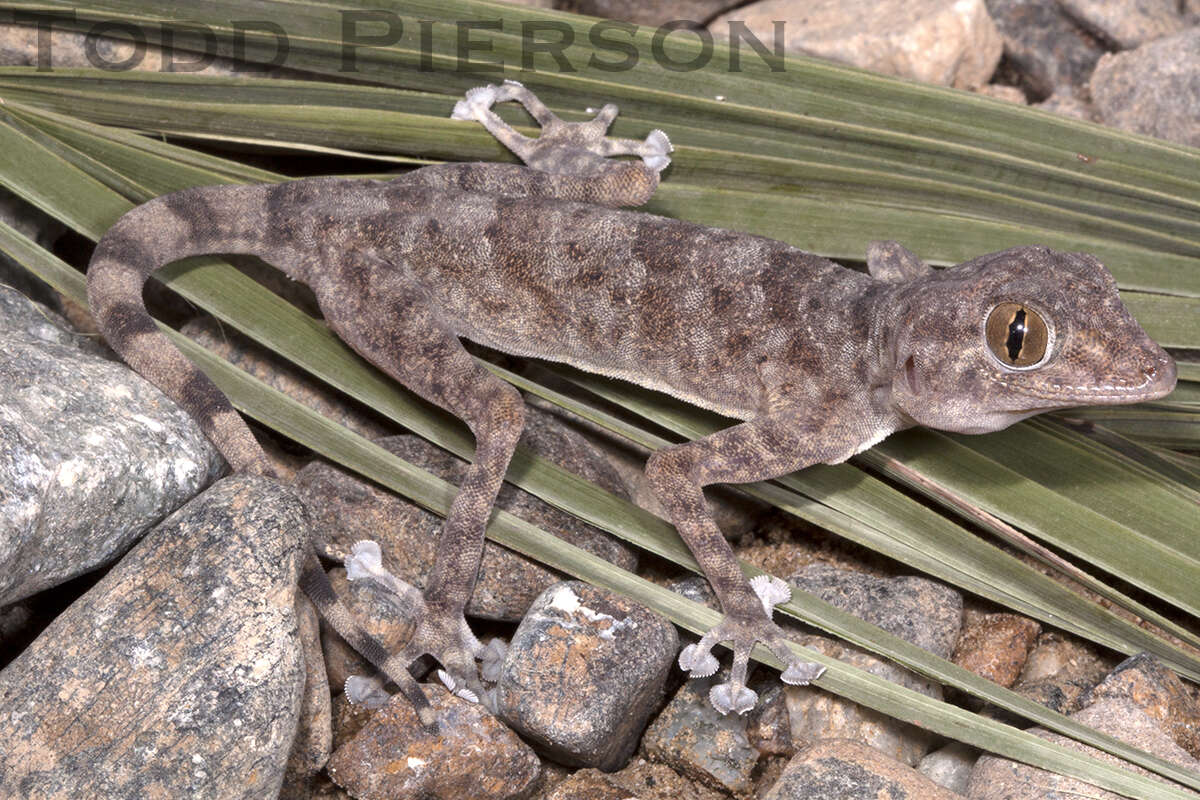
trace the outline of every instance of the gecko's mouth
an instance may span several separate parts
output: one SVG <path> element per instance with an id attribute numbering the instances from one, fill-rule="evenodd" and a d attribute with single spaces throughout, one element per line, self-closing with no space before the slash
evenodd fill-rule
<path id="1" fill-rule="evenodd" d="M 1080 386 L 1065 378 L 1060 381 L 1044 380 L 1035 386 L 1010 383 L 1010 387 L 1023 394 L 1050 401 L 1062 401 L 1064 407 L 1087 405 L 1127 404 L 1158 399 L 1167 395 L 1174 389 L 1177 378 L 1177 368 L 1173 359 L 1157 347 L 1157 352 L 1143 362 L 1143 367 L 1123 376 L 1114 376 L 1104 383 L 1091 386 Z"/>

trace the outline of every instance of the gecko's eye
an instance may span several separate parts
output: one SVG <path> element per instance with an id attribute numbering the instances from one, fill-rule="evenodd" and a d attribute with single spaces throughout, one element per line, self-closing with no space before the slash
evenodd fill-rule
<path id="1" fill-rule="evenodd" d="M 1033 310 L 1021 304 L 1008 302 L 999 304 L 991 311 L 987 319 L 985 329 L 986 342 L 993 355 L 1004 365 L 1019 368 L 1028 367 L 1038 364 L 1046 355 L 1049 336 L 1047 326 L 1041 316 Z"/>

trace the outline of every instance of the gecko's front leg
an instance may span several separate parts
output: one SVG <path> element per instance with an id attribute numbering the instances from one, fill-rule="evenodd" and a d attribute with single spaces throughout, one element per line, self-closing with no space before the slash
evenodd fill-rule
<path id="1" fill-rule="evenodd" d="M 863 416 L 856 414 L 836 415 L 852 422 L 814 422 L 800 406 L 786 406 L 740 425 L 725 429 L 702 439 L 662 449 L 653 455 L 646 466 L 646 477 L 687 545 L 696 557 L 719 600 L 725 616 L 719 624 L 680 654 L 679 666 L 696 678 L 715 673 L 718 663 L 710 651 L 718 643 L 729 642 L 734 656 L 730 682 L 713 687 L 709 698 L 718 711 L 744 713 L 753 708 L 758 696 L 745 685 L 750 654 L 756 642 L 761 642 L 787 665 L 781 679 L 790 684 L 806 684 L 822 675 L 823 666 L 801 660 L 788 648 L 783 631 L 771 620 L 771 606 L 787 600 L 791 592 L 779 581 L 748 581 L 703 499 L 703 486 L 715 483 L 740 483 L 770 479 L 815 463 L 846 458 L 859 442 L 873 438 L 863 427 Z"/>

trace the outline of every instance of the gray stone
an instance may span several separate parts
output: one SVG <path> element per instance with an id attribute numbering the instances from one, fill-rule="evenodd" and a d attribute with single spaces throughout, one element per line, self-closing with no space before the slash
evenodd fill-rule
<path id="1" fill-rule="evenodd" d="M 1180 32 L 1185 28 L 1185 22 L 1179 11 L 1178 0 L 1058 0 L 1063 10 L 1082 26 L 1115 45 L 1119 49 L 1132 49 L 1154 40 Z"/>
<path id="2" fill-rule="evenodd" d="M 792 740 L 811 742 L 826 739 L 848 739 L 863 743 L 887 757 L 908 765 L 916 765 L 929 749 L 931 736 L 927 731 L 811 686 L 784 686 Z M 797 639 L 801 644 L 842 662 L 938 700 L 942 700 L 942 689 L 940 685 L 862 650 L 823 637 L 811 636 Z"/>
<path id="3" fill-rule="evenodd" d="M 749 30 L 770 48 L 774 41 L 774 21 L 784 20 L 785 50 L 825 58 L 884 73 L 926 82 L 968 89 L 986 84 L 997 67 L 1002 51 L 1002 40 L 982 0 L 764 0 L 722 15 L 708 26 L 715 35 L 728 36 L 730 21 L 744 20 Z"/>
<path id="4" fill-rule="evenodd" d="M 687 21 L 700 25 L 725 10 L 738 5 L 739 0 L 661 0 L 651 3 L 640 0 L 563 0 L 558 4 L 561 9 L 587 15 L 632 22 L 636 24 L 656 27 L 668 22 Z"/>
<path id="5" fill-rule="evenodd" d="M 217 484 L 163 522 L 41 634 L 0 676 L 0 784 L 26 797 L 193 798 L 272 798 L 278 793 L 297 722 L 305 680 L 295 612 L 296 583 L 308 525 L 295 494 L 267 478 L 236 475 Z"/>
<path id="6" fill-rule="evenodd" d="M 280 796 L 286 800 L 306 800 L 312 796 L 316 778 L 332 753 L 331 697 L 322 654 L 318 615 L 315 607 L 305 595 L 297 594 L 296 608 L 305 672 L 304 692 L 299 711 L 299 723 L 288 760 Z"/>
<path id="7" fill-rule="evenodd" d="M 972 769 L 979 754 L 974 748 L 959 742 L 952 742 L 947 745 L 924 756 L 916 767 L 917 771 L 924 775 L 938 785 L 950 791 L 962 794 L 966 792 Z"/>
<path id="8" fill-rule="evenodd" d="M 109 562 L 158 521 L 216 478 L 224 463 L 190 416 L 127 367 L 96 354 L 95 345 L 77 346 L 85 338 L 58 326 L 49 312 L 4 289 L 0 293 L 0 405 L 0 487 L 0 605 L 20 599 Z"/>
<path id="9" fill-rule="evenodd" d="M 30 204 L 7 189 L 0 187 L 0 220 L 41 247 L 49 249 L 66 228 L 57 220 Z M 53 289 L 4 253 L 0 253 L 0 284 L 7 284 L 40 303 L 54 308 L 58 307 L 59 297 Z M 0 50 L 0 64 L 4 63 L 2 50 Z"/>
<path id="10" fill-rule="evenodd" d="M 1088 78 L 1105 49 L 1097 40 L 1064 14 L 1057 0 L 986 0 L 988 9 L 1004 39 L 1004 51 L 1008 62 L 1017 69 L 1022 83 L 1035 98 L 1045 98 L 1057 93 L 1073 96 L 1084 95 Z"/>
<path id="11" fill-rule="evenodd" d="M 1060 91 L 1053 94 L 1042 102 L 1034 105 L 1039 109 L 1088 122 L 1098 122 L 1099 118 L 1097 110 L 1091 103 L 1080 99 L 1077 96 L 1064 91 Z"/>
<path id="12" fill-rule="evenodd" d="M 158 72 L 186 72 L 205 75 L 250 75 L 262 77 L 299 77 L 307 74 L 279 67 L 263 68 L 223 57 L 205 58 L 201 53 L 180 50 L 168 51 L 154 44 L 144 44 L 138 49 L 132 42 L 106 36 L 92 36 L 92 51 L 89 55 L 89 35 L 51 26 L 47 68 L 89 68 L 130 69 Z M 0 23 L 0 66 L 31 66 L 39 63 L 38 29 L 33 26 Z"/>
<path id="13" fill-rule="evenodd" d="M 1157 40 L 1131 51 L 1102 57 L 1089 83 L 1093 100 L 1103 122 L 1125 130 L 1149 135 L 1193 146 L 1200 146 L 1200 45 L 1200 26 L 1172 36 Z"/>
<path id="14" fill-rule="evenodd" d="M 236 331 L 223 326 L 214 318 L 205 316 L 191 320 L 181 327 L 181 332 L 214 352 L 234 365 L 311 409 L 368 439 L 376 439 L 393 432 L 393 428 L 369 409 L 347 398 L 307 372 Z"/>
<path id="15" fill-rule="evenodd" d="M 876 800 L 880 798 L 919 798 L 923 800 L 962 800 L 960 795 L 939 786 L 912 768 L 887 758 L 882 754 L 861 743 L 849 740 L 832 739 L 818 742 L 793 757 L 778 780 L 764 796 L 762 800 Z"/>
<path id="16" fill-rule="evenodd" d="M 517 800 L 528 796 L 540 777 L 540 761 L 531 749 L 480 705 L 455 698 L 440 686 L 430 684 L 423 687 L 438 717 L 438 731 L 428 731 L 421 725 L 407 699 L 398 694 L 387 705 L 372 714 L 362 729 L 333 754 L 326 769 L 331 778 L 358 800 Z"/>
<path id="17" fill-rule="evenodd" d="M 646 478 L 643 470 L 651 451 L 569 411 L 532 395 L 526 395 L 526 406 L 541 410 L 552 416 L 569 429 L 578 432 L 606 458 L 627 490 L 627 496 L 639 507 L 664 519 L 670 518 Z M 751 497 L 728 485 L 716 485 L 705 488 L 705 498 L 718 526 L 726 538 L 735 540 L 751 532 L 771 508 L 767 503 Z M 543 370 L 531 369 L 527 373 L 541 384 L 560 391 L 570 391 L 570 384 Z"/>
<path id="18" fill-rule="evenodd" d="M 916 576 L 903 576 L 886 579 L 814 562 L 788 579 L 791 584 L 813 594 L 845 611 L 882 628 L 890 633 L 943 658 L 949 658 L 959 637 L 962 614 L 962 597 L 958 592 L 936 581 Z"/>
<path id="19" fill-rule="evenodd" d="M 760 754 L 748 740 L 746 719 L 734 714 L 722 715 L 713 708 L 707 696 L 713 684 L 728 681 L 728 671 L 722 671 L 711 677 L 687 681 L 646 731 L 642 745 L 646 756 L 707 785 L 735 795 L 747 794 L 753 785 L 752 775 Z"/>
<path id="20" fill-rule="evenodd" d="M 1070 714 L 1080 709 L 1086 692 L 1102 680 L 1112 666 L 1112 661 L 1103 658 L 1092 645 L 1054 631 L 1050 631 L 1042 634 L 1026 660 L 1020 676 L 1012 688 L 1024 697 L 1064 714 Z"/>
<path id="21" fill-rule="evenodd" d="M 499 717 L 562 764 L 612 770 L 622 766 L 636 746 L 639 734 L 661 696 L 679 644 L 675 626 L 645 607 L 617 595 L 574 580 L 550 587 L 535 600 L 513 637 L 503 662 L 496 692 Z"/>
<path id="22" fill-rule="evenodd" d="M 318 525 L 318 547 L 326 557 L 342 561 L 356 541 L 370 538 L 380 543 L 385 566 L 399 578 L 422 589 L 433 566 L 442 519 L 397 496 L 331 465 L 318 461 L 300 471 L 295 481 Z M 491 542 L 485 544 L 479 579 L 467 608 L 468 615 L 505 621 L 519 621 L 536 595 L 561 579 L 551 570 Z M 500 490 L 497 506 L 625 569 L 634 569 L 638 560 L 631 548 L 609 535 L 507 483 Z M 610 491 L 619 493 L 624 490 L 604 459 L 581 438 L 538 411 L 531 408 L 522 444 Z M 380 446 L 450 482 L 460 483 L 468 467 L 467 463 L 412 435 L 379 439 Z"/>
<path id="23" fill-rule="evenodd" d="M 1138 656 L 1124 662 L 1087 696 L 1088 706 L 1070 715 L 1072 719 L 1194 772 L 1200 772 L 1200 762 L 1176 741 L 1195 745 L 1194 733 L 1187 730 L 1189 718 L 1195 720 L 1195 702 L 1172 676 L 1147 657 Z M 1075 778 L 1063 776 L 995 756 L 985 755 L 978 760 L 972 772 L 967 794 L 972 800 L 1040 800 L 1047 797 L 1086 797 L 1090 800 L 1117 800 L 1120 796 Z M 1070 739 L 1037 727 L 1029 732 L 1047 740 L 1145 775 L 1147 771 Z M 1183 715 L 1179 720 L 1171 717 L 1177 710 Z"/>
<path id="24" fill-rule="evenodd" d="M 1122 701 L 1134 705 L 1151 718 L 1182 748 L 1195 757 L 1200 758 L 1200 704 L 1178 676 L 1149 653 L 1140 653 L 1122 662 L 1102 681 L 1088 692 L 1083 702 L 1086 707 L 1106 699 Z"/>

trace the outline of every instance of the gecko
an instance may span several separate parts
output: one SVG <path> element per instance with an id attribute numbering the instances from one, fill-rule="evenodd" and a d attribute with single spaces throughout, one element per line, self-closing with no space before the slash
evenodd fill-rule
<path id="1" fill-rule="evenodd" d="M 779 579 L 748 582 L 704 499 L 704 486 L 768 480 L 817 463 L 838 463 L 915 424 L 964 434 L 994 431 L 1041 412 L 1081 405 L 1132 403 L 1165 396 L 1177 380 L 1174 362 L 1122 306 L 1114 278 L 1093 255 L 1022 245 L 937 271 L 896 241 L 870 243 L 863 273 L 776 240 L 636 211 L 652 197 L 674 149 L 665 134 L 655 129 L 642 141 L 607 136 L 618 109 L 609 103 L 587 122 L 562 121 L 522 84 L 510 82 L 471 89 L 453 108 L 452 118 L 480 123 L 524 163 L 438 163 L 392 179 L 308 178 L 277 184 L 198 187 L 158 197 L 124 214 L 98 242 L 88 269 L 88 297 L 98 328 L 124 360 L 192 414 L 234 469 L 273 475 L 266 455 L 228 399 L 157 330 L 140 294 L 148 276 L 170 261 L 201 254 L 254 254 L 312 288 L 327 325 L 354 350 L 407 388 L 464 421 L 475 438 L 475 457 L 448 511 L 411 640 L 391 655 L 359 627 L 334 593 L 314 551 L 305 560 L 300 583 L 330 624 L 410 700 L 425 725 L 436 725 L 431 707 L 407 667 L 423 655 L 433 656 L 455 683 L 477 689 L 480 646 L 462 614 L 478 573 L 486 523 L 522 429 L 525 409 L 519 392 L 475 362 L 461 342 L 464 338 L 513 355 L 546 359 L 654 389 L 740 421 L 708 436 L 654 451 L 645 467 L 646 479 L 710 582 L 724 616 L 677 660 L 693 678 L 718 671 L 712 647 L 723 642 L 733 651 L 729 680 L 711 687 L 709 699 L 720 713 L 745 713 L 758 699 L 746 683 L 751 649 L 761 642 L 783 661 L 782 681 L 800 685 L 818 679 L 824 668 L 793 654 L 771 611 L 791 593 Z M 508 100 L 521 104 L 541 128 L 538 137 L 525 137 L 492 110 Z"/>

